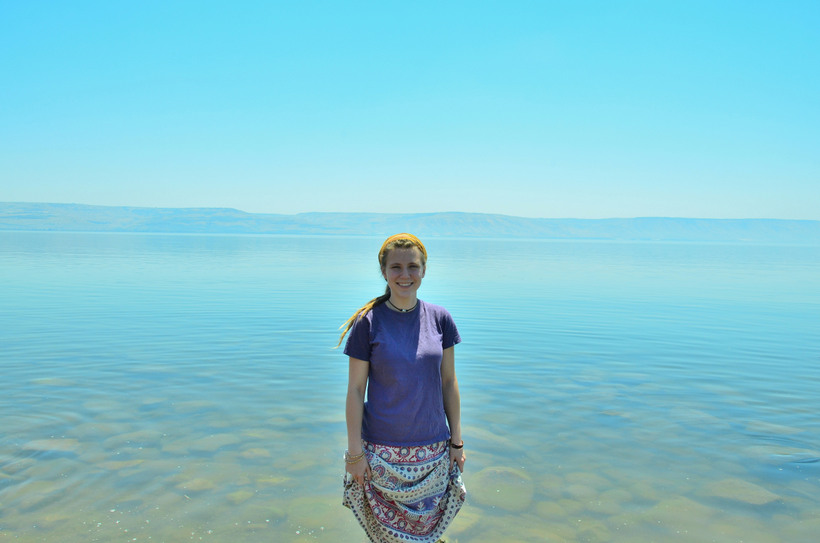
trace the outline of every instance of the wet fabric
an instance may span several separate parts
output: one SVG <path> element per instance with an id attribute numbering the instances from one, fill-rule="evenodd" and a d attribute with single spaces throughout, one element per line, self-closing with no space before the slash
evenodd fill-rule
<path id="1" fill-rule="evenodd" d="M 372 471 L 372 479 L 362 487 L 348 473 L 345 478 L 343 504 L 351 509 L 372 543 L 435 543 L 453 520 L 465 501 L 466 492 L 458 466 L 449 469 L 449 445 L 447 441 L 429 445 L 399 447 L 365 442 L 364 451 Z"/>

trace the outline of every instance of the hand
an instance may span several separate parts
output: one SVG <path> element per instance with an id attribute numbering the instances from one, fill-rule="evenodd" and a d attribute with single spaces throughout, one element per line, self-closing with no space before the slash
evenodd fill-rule
<path id="1" fill-rule="evenodd" d="M 457 449 L 449 446 L 450 466 L 450 470 L 452 470 L 453 466 L 457 464 L 459 471 L 463 472 L 466 459 L 463 448 Z"/>
<path id="2" fill-rule="evenodd" d="M 351 475 L 354 481 L 363 486 L 364 486 L 365 482 L 370 481 L 372 477 L 372 473 L 366 456 L 363 456 L 361 459 L 354 463 L 349 463 L 345 462 L 345 471 Z"/>

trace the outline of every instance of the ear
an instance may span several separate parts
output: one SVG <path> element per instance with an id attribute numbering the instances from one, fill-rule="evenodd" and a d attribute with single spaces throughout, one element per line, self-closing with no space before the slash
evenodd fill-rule
<path id="1" fill-rule="evenodd" d="M 422 269 L 420 277 L 423 279 L 425 275 L 426 271 L 426 264 L 423 264 L 422 267 Z"/>

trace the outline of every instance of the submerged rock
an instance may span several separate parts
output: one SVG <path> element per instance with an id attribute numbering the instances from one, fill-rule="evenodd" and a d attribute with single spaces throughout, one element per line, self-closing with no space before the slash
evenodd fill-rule
<path id="1" fill-rule="evenodd" d="M 80 448 L 79 441 L 73 438 L 54 438 L 50 439 L 43 439 L 30 441 L 23 446 L 23 450 L 42 452 L 75 452 Z"/>
<path id="2" fill-rule="evenodd" d="M 244 451 L 239 455 L 243 458 L 248 459 L 271 458 L 271 455 L 269 451 L 263 448 L 252 448 Z"/>
<path id="3" fill-rule="evenodd" d="M 39 527 L 44 527 L 50 529 L 56 529 L 56 525 L 64 524 L 73 519 L 73 515 L 64 511 L 51 511 L 39 517 L 37 523 Z"/>
<path id="4" fill-rule="evenodd" d="M 609 516 L 620 514 L 623 510 L 624 504 L 628 503 L 632 501 L 632 497 L 629 492 L 619 489 L 613 489 L 600 494 L 593 500 L 587 503 L 587 509 L 595 513 L 601 514 Z"/>
<path id="5" fill-rule="evenodd" d="M 609 480 L 595 473 L 589 472 L 572 472 L 574 473 L 569 473 L 565 476 L 567 483 L 581 485 L 595 489 L 604 489 L 609 488 L 613 485 Z"/>
<path id="6" fill-rule="evenodd" d="M 229 502 L 235 505 L 238 505 L 243 503 L 254 496 L 254 492 L 247 490 L 239 490 L 226 495 Z"/>
<path id="7" fill-rule="evenodd" d="M 471 480 L 471 496 L 481 505 L 501 508 L 508 511 L 522 511 L 531 505 L 534 493 L 535 487 L 531 477 L 523 471 L 507 467 L 488 467 L 475 474 Z"/>
<path id="8" fill-rule="evenodd" d="M 665 538 L 655 539 L 657 541 L 671 541 L 673 536 L 684 541 L 698 542 L 703 541 L 711 541 L 712 537 L 705 537 L 711 533 L 711 524 L 718 511 L 684 496 L 677 496 L 660 501 L 650 508 L 645 510 L 636 510 L 609 517 L 607 521 L 611 528 L 620 532 L 624 541 L 649 541 L 646 530 L 651 528 L 652 532 L 664 534 Z"/>
<path id="9" fill-rule="evenodd" d="M 816 518 L 800 519 L 785 523 L 786 527 L 782 535 L 784 541 L 811 541 L 816 540 L 817 534 L 820 533 L 820 517 Z"/>
<path id="10" fill-rule="evenodd" d="M 456 516 L 447 532 L 448 534 L 457 535 L 468 530 L 480 522 L 483 516 L 481 510 L 468 504 L 464 504 L 459 512 Z"/>
<path id="11" fill-rule="evenodd" d="M 712 496 L 733 500 L 754 505 L 763 505 L 780 499 L 781 497 L 756 484 L 737 478 L 728 478 L 713 483 L 707 487 L 707 493 Z"/>
<path id="12" fill-rule="evenodd" d="M 774 435 L 791 435 L 803 432 L 801 428 L 794 427 L 773 423 L 761 421 L 751 421 L 747 426 L 747 431 L 755 434 Z"/>
<path id="13" fill-rule="evenodd" d="M 31 380 L 31 384 L 43 386 L 62 387 L 69 387 L 76 386 L 76 382 L 68 379 L 53 377 L 47 377 L 45 378 L 37 378 Z"/>
<path id="14" fill-rule="evenodd" d="M 69 430 L 71 436 L 78 438 L 84 441 L 99 441 L 124 432 L 132 426 L 115 423 L 94 421 L 90 422 L 81 423 L 74 426 Z"/>
<path id="15" fill-rule="evenodd" d="M 4 472 L 10 475 L 15 475 L 33 466 L 37 462 L 31 458 L 23 458 L 4 465 L 0 467 L 0 471 Z"/>
<path id="16" fill-rule="evenodd" d="M 202 478 L 196 478 L 182 482 L 176 485 L 177 489 L 189 492 L 198 492 L 215 488 L 215 483 L 210 480 Z"/>
<path id="17" fill-rule="evenodd" d="M 576 500 L 583 501 L 592 500 L 597 497 L 598 493 L 594 488 L 580 484 L 570 484 L 565 488 L 565 492 L 572 498 Z"/>
<path id="18" fill-rule="evenodd" d="M 590 519 L 584 519 L 577 523 L 577 540 L 592 543 L 604 543 L 612 540 L 611 534 L 608 528 L 602 523 L 596 520 Z"/>
<path id="19" fill-rule="evenodd" d="M 290 434 L 286 432 L 282 431 L 263 428 L 255 428 L 242 431 L 242 436 L 253 439 L 258 439 L 271 442 L 282 442 L 290 440 Z"/>
<path id="20" fill-rule="evenodd" d="M 191 401 L 175 402 L 170 405 L 175 411 L 183 413 L 189 413 L 202 411 L 216 408 L 217 406 L 214 402 L 206 400 L 189 400 Z"/>
<path id="21" fill-rule="evenodd" d="M 640 515 L 645 522 L 660 524 L 671 530 L 687 531 L 694 526 L 705 522 L 716 514 L 716 511 L 698 502 L 682 496 L 678 496 L 660 502 Z"/>
<path id="22" fill-rule="evenodd" d="M 66 486 L 62 485 L 58 482 L 40 480 L 42 481 L 34 481 L 26 484 L 24 492 L 19 498 L 18 502 L 20 509 L 26 511 L 36 509 L 59 501 L 64 498 L 67 490 Z"/>
<path id="23" fill-rule="evenodd" d="M 155 430 L 138 430 L 113 436 L 103 441 L 103 448 L 108 449 L 117 449 L 127 445 L 146 446 L 153 446 L 159 444 L 164 435 L 160 432 Z"/>
<path id="24" fill-rule="evenodd" d="M 550 519 L 563 519 L 567 516 L 567 512 L 561 504 L 553 501 L 548 501 L 546 502 L 541 502 L 536 505 L 536 512 L 540 517 Z"/>
<path id="25" fill-rule="evenodd" d="M 195 440 L 189 444 L 190 450 L 204 452 L 213 452 L 222 447 L 231 445 L 241 442 L 240 438 L 231 434 L 224 433 L 220 434 L 215 434 Z"/>
<path id="26" fill-rule="evenodd" d="M 108 461 L 98 464 L 105 469 L 109 470 L 116 471 L 129 468 L 138 466 L 145 461 L 141 459 L 131 459 L 133 460 L 115 461 Z"/>
<path id="27" fill-rule="evenodd" d="M 279 476 L 272 475 L 268 476 L 263 476 L 256 479 L 256 485 L 262 487 L 281 486 L 290 483 L 293 479 L 287 476 Z"/>

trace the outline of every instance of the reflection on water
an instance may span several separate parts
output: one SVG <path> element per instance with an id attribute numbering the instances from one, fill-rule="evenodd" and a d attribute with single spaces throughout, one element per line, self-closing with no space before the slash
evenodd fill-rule
<path id="1" fill-rule="evenodd" d="M 819 248 L 643 244 L 429 240 L 431 259 L 422 297 L 450 308 L 466 341 L 456 348 L 467 445 L 468 503 L 446 535 L 449 542 L 584 541 L 812 541 L 820 528 L 820 436 L 817 364 L 820 360 Z M 335 345 L 336 329 L 352 310 L 381 289 L 373 250 L 381 241 L 368 239 L 0 233 L 0 369 L 0 539 L 19 541 L 363 541 L 361 530 L 341 502 L 346 361 Z"/>

